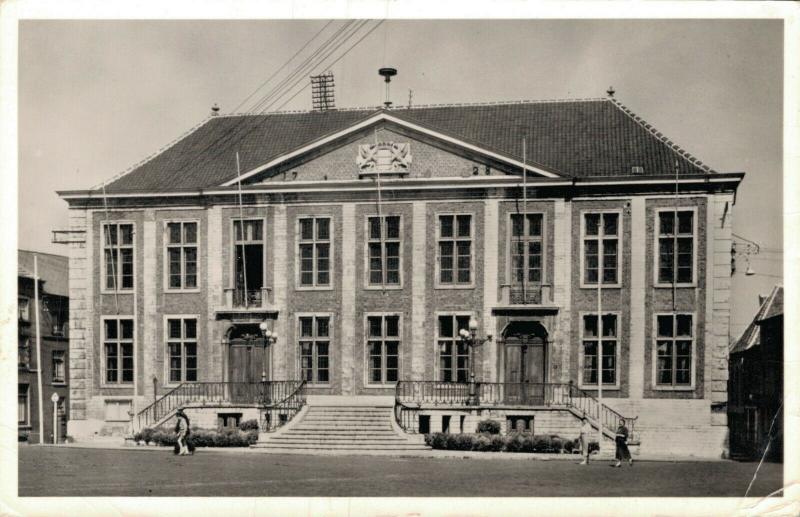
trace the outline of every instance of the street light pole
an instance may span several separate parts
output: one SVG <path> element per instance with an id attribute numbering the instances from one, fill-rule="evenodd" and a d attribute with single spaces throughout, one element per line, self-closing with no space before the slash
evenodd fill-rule
<path id="1" fill-rule="evenodd" d="M 462 329 L 459 330 L 459 335 L 464 343 L 469 347 L 469 365 L 470 369 L 469 378 L 469 394 L 468 405 L 477 406 L 479 401 L 477 394 L 477 384 L 475 380 L 474 347 L 481 346 L 486 342 L 492 340 L 492 335 L 488 334 L 485 338 L 481 338 L 477 337 L 478 321 L 474 318 L 470 318 L 468 325 L 470 330 Z"/>

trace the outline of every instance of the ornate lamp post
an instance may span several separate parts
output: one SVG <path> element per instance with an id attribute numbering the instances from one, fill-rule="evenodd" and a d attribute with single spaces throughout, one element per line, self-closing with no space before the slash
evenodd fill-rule
<path id="1" fill-rule="evenodd" d="M 477 406 L 479 401 L 477 396 L 475 376 L 474 353 L 474 348 L 482 345 L 486 342 L 492 340 L 492 335 L 488 334 L 482 338 L 477 336 L 478 321 L 474 318 L 470 318 L 468 325 L 469 329 L 459 329 L 459 335 L 463 343 L 469 347 L 469 358 L 470 374 L 469 381 L 469 396 L 468 405 Z"/>
<path id="2" fill-rule="evenodd" d="M 267 380 L 266 367 L 268 360 L 267 352 L 268 346 L 273 345 L 277 341 L 278 337 L 278 333 L 273 331 L 269 330 L 266 321 L 262 321 L 259 325 L 262 334 L 265 338 L 264 347 L 264 360 L 262 368 L 262 382 L 266 383 Z"/>

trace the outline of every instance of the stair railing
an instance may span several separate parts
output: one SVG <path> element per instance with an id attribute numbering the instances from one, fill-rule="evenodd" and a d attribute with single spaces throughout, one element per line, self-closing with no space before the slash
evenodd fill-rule
<path id="1" fill-rule="evenodd" d="M 260 424 L 261 430 L 265 432 L 271 432 L 291 421 L 306 403 L 305 391 L 306 381 L 282 381 L 282 384 L 276 386 L 274 390 L 269 392 L 264 400 L 263 414 Z"/>

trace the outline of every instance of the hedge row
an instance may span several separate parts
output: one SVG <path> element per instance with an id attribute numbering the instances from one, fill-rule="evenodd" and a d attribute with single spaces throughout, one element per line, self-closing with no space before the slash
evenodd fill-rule
<path id="1" fill-rule="evenodd" d="M 569 440 L 553 435 L 533 435 L 521 433 L 513 433 L 503 436 L 488 433 L 474 434 L 460 434 L 433 433 L 425 435 L 425 443 L 435 449 L 449 450 L 500 451 L 510 452 L 569 453 L 580 450 L 579 440 Z M 599 450 L 599 443 L 595 441 L 589 443 L 589 451 Z"/>
<path id="2" fill-rule="evenodd" d="M 191 432 L 188 438 L 188 442 L 196 448 L 201 447 L 246 447 L 258 441 L 258 431 L 254 430 L 244 431 L 233 429 L 220 431 L 196 430 Z M 159 429 L 153 429 L 147 428 L 134 434 L 134 439 L 137 443 L 142 442 L 148 444 L 153 443 L 157 445 L 173 447 L 177 442 L 177 434 L 172 431 L 166 431 Z"/>

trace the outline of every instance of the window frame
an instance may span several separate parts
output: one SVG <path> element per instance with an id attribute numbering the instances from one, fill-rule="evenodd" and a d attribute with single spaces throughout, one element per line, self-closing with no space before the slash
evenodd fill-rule
<path id="1" fill-rule="evenodd" d="M 676 211 L 675 207 L 659 207 L 654 210 L 653 261 L 653 277 L 654 287 L 658 288 L 687 287 L 696 287 L 698 282 L 698 273 L 697 266 L 699 249 L 700 245 L 698 239 L 698 206 L 678 206 L 676 212 L 693 212 L 692 220 L 693 224 L 692 233 L 692 282 L 661 282 L 659 278 L 659 269 L 660 255 L 659 251 L 660 227 L 660 214 L 667 212 L 673 213 Z M 677 272 L 673 270 L 673 278 L 676 278 Z"/>
<path id="2" fill-rule="evenodd" d="M 121 315 L 117 316 L 101 315 L 100 330 L 101 356 L 100 375 L 100 388 L 119 389 L 132 389 L 137 381 L 137 354 L 138 350 L 137 341 L 137 322 L 133 315 Z M 133 372 L 133 380 L 130 382 L 123 382 L 120 380 L 116 382 L 107 382 L 107 370 L 105 322 L 109 320 L 115 321 L 128 320 L 132 321 L 133 335 L 131 340 L 132 346 Z M 122 377 L 122 370 L 121 365 L 122 355 L 118 354 L 118 363 L 119 379 Z M 119 347 L 122 342 L 119 337 L 115 340 L 119 352 Z"/>
<path id="3" fill-rule="evenodd" d="M 30 428 L 32 426 L 31 419 L 31 385 L 27 383 L 18 383 L 18 411 L 19 409 L 19 391 L 21 386 L 25 386 L 25 412 L 24 419 L 20 420 L 18 415 L 18 427 L 26 428 Z"/>
<path id="4" fill-rule="evenodd" d="M 300 291 L 329 291 L 334 289 L 335 281 L 334 276 L 336 272 L 335 268 L 334 253 L 334 227 L 335 221 L 333 215 L 327 214 L 301 214 L 296 217 L 295 228 L 295 290 Z M 302 274 L 301 268 L 302 262 L 302 258 L 300 248 L 301 244 L 311 244 L 313 253 L 313 280 L 312 284 L 304 285 L 301 280 Z M 318 264 L 317 245 L 327 243 L 329 247 L 328 257 L 329 265 L 328 269 L 329 279 L 329 284 L 318 284 L 317 280 L 318 274 Z M 319 219 L 327 219 L 329 227 L 329 237 L 327 241 L 318 241 L 317 236 L 317 230 L 316 221 Z M 313 222 L 313 239 L 309 241 L 302 239 L 301 230 L 301 220 L 310 218 Z"/>
<path id="5" fill-rule="evenodd" d="M 172 293 L 197 293 L 201 291 L 201 222 L 199 219 L 164 219 L 162 226 L 163 287 L 165 292 Z M 170 286 L 170 271 L 169 250 L 178 248 L 181 252 L 181 287 L 177 288 Z M 196 287 L 190 288 L 185 288 L 186 275 L 185 262 L 185 249 L 192 247 L 196 248 Z M 193 223 L 197 226 L 195 243 L 191 244 L 187 244 L 183 242 L 184 236 L 184 225 L 188 223 Z M 169 243 L 169 224 L 181 224 L 181 244 L 173 244 Z"/>
<path id="6" fill-rule="evenodd" d="M 402 381 L 403 365 L 403 356 L 402 349 L 404 341 L 404 329 L 403 325 L 404 321 L 402 312 L 398 311 L 380 311 L 376 312 L 365 312 L 363 316 L 364 374 L 364 388 L 369 389 L 394 389 L 398 382 Z M 385 377 L 386 367 L 385 342 L 387 341 L 385 334 L 385 317 L 398 317 L 398 352 L 397 381 L 384 381 L 377 383 L 371 380 L 371 374 L 369 342 L 374 339 L 370 339 L 369 332 L 369 317 L 382 317 L 382 332 L 384 335 L 379 339 L 384 345 L 382 348 L 382 363 L 381 367 L 382 377 Z"/>
<path id="7" fill-rule="evenodd" d="M 122 396 L 118 397 L 104 397 L 103 402 L 103 422 L 130 422 L 130 418 L 118 419 L 107 419 L 108 403 L 120 405 L 127 403 L 130 405 L 130 409 L 133 410 L 133 400 L 131 397 Z"/>
<path id="8" fill-rule="evenodd" d="M 587 209 L 581 209 L 579 214 L 580 220 L 579 248 L 580 250 L 580 288 L 587 289 L 598 289 L 598 284 L 602 290 L 608 288 L 622 288 L 623 269 L 624 221 L 624 213 L 621 208 L 609 209 Z M 600 245 L 603 241 L 606 235 L 589 236 L 587 237 L 585 233 L 586 229 L 585 219 L 586 215 L 593 214 L 617 214 L 618 218 L 617 229 L 617 281 L 614 283 L 607 283 L 601 282 L 603 273 L 598 266 L 598 283 L 587 283 L 585 274 L 586 272 L 585 257 L 585 243 L 586 239 L 598 241 L 598 254 L 606 248 L 601 249 Z"/>
<path id="9" fill-rule="evenodd" d="M 229 258 L 229 285 L 231 289 L 236 289 L 236 247 L 242 244 L 237 242 L 235 232 L 235 223 L 238 221 L 261 221 L 262 225 L 262 238 L 260 242 L 262 247 L 262 287 L 267 288 L 267 248 L 266 244 L 268 235 L 267 218 L 263 216 L 248 216 L 246 215 L 242 217 L 236 216 L 229 218 L 229 226 L 230 236 L 228 249 L 230 253 Z M 246 241 L 255 243 L 259 241 Z"/>
<path id="10" fill-rule="evenodd" d="M 33 363 L 33 354 L 32 356 L 33 349 L 31 345 L 31 338 L 28 336 L 19 336 L 22 340 L 21 344 L 18 340 L 18 369 L 24 369 L 30 371 L 32 370 L 31 367 Z M 23 363 L 21 360 L 22 358 L 20 352 L 23 349 L 27 350 L 27 361 Z"/>
<path id="11" fill-rule="evenodd" d="M 404 283 L 404 252 L 405 242 L 404 219 L 403 214 L 397 213 L 385 213 L 380 215 L 376 214 L 365 214 L 364 223 L 364 290 L 402 290 Z M 398 239 L 391 239 L 391 242 L 398 242 L 398 257 L 399 263 L 397 284 L 389 284 L 385 282 L 386 274 L 386 259 L 385 246 L 388 240 L 384 237 L 382 241 L 383 246 L 382 251 L 382 270 L 383 282 L 378 284 L 374 284 L 370 282 L 370 274 L 369 263 L 370 261 L 369 248 L 370 243 L 376 242 L 370 239 L 370 219 L 380 217 L 384 220 L 388 217 L 398 217 Z M 381 231 L 385 232 L 385 222 L 382 222 Z"/>
<path id="12" fill-rule="evenodd" d="M 540 215 L 542 219 L 541 227 L 542 229 L 540 238 L 542 250 L 541 279 L 538 285 L 549 285 L 547 264 L 549 259 L 548 250 L 548 239 L 547 226 L 548 222 L 547 213 L 543 210 L 528 210 L 527 212 L 509 211 L 506 222 L 506 241 L 505 276 L 506 284 L 513 287 L 515 284 L 513 280 L 513 220 L 515 216 L 523 216 L 524 220 L 527 221 L 527 215 Z M 526 263 L 525 276 L 527 280 L 528 273 L 527 260 Z M 526 280 L 526 286 L 532 283 Z M 526 235 L 526 242 L 530 242 L 527 237 Z M 526 245 L 525 250 L 529 249 Z"/>
<path id="13" fill-rule="evenodd" d="M 31 301 L 30 297 L 18 295 L 18 320 L 27 323 L 31 322 Z M 24 309 L 25 315 L 24 317 L 21 315 L 23 307 L 23 303 L 24 301 Z"/>
<path id="14" fill-rule="evenodd" d="M 681 391 L 690 392 L 696 390 L 697 354 L 697 342 L 698 338 L 697 329 L 697 313 L 688 311 L 669 311 L 667 312 L 655 312 L 652 317 L 651 338 L 651 383 L 653 391 Z M 673 384 L 670 385 L 658 384 L 658 370 L 657 366 L 658 356 L 657 348 L 659 339 L 658 332 L 658 316 L 673 316 L 673 333 L 676 334 L 677 319 L 676 317 L 681 315 L 691 316 L 692 320 L 691 353 L 691 360 L 690 375 L 691 383 L 688 385 L 675 385 L 673 376 Z M 673 335 L 671 340 L 674 344 L 677 340 L 677 336 Z M 671 372 L 675 372 L 674 364 Z"/>
<path id="15" fill-rule="evenodd" d="M 450 381 L 444 381 L 440 380 L 442 371 L 440 363 L 441 357 L 440 353 L 439 342 L 442 338 L 439 334 L 439 317 L 448 316 L 455 319 L 456 317 L 477 318 L 476 313 L 467 311 L 436 311 L 434 314 L 434 320 L 433 341 L 435 362 L 434 367 L 434 379 L 438 382 L 444 383 L 449 382 L 458 383 L 458 380 Z M 459 341 L 458 329 L 454 329 L 455 334 L 452 339 L 455 342 Z M 469 380 L 469 348 L 468 351 L 467 376 L 467 383 Z M 457 378 L 457 366 L 456 368 L 456 380 Z"/>
<path id="16" fill-rule="evenodd" d="M 621 358 L 622 338 L 623 327 L 621 311 L 602 311 L 601 315 L 614 315 L 616 319 L 616 326 L 617 332 L 615 340 L 616 341 L 615 360 L 615 382 L 611 384 L 602 383 L 602 391 L 619 391 L 621 385 L 620 378 L 622 371 L 620 362 Z M 593 384 L 586 384 L 583 377 L 585 357 L 584 348 L 584 341 L 589 340 L 584 335 L 584 316 L 597 316 L 597 311 L 580 311 L 578 314 L 579 353 L 578 358 L 578 387 L 582 389 L 597 391 L 599 390 L 600 382 Z M 598 358 L 598 380 L 602 381 L 602 358 Z M 602 328 L 598 328 L 598 343 L 602 338 Z M 611 341 L 611 339 L 607 338 L 603 341 Z M 602 326 L 602 316 L 600 323 Z"/>
<path id="17" fill-rule="evenodd" d="M 51 383 L 54 385 L 66 385 L 67 373 L 67 354 L 66 350 L 52 350 L 51 355 L 52 374 Z M 57 371 L 57 365 L 56 356 L 61 355 L 62 375 L 59 379 L 56 375 Z"/>
<path id="18" fill-rule="evenodd" d="M 164 382 L 162 383 L 164 387 L 176 387 L 182 383 L 189 384 L 202 382 L 201 377 L 200 359 L 201 355 L 201 333 L 200 316 L 197 314 L 165 314 L 163 317 L 163 348 L 164 354 L 163 359 L 164 377 L 163 375 Z M 194 341 L 196 346 L 197 378 L 194 382 L 185 380 L 186 364 L 185 344 L 192 341 L 186 339 L 184 321 L 194 319 L 196 323 L 196 334 Z M 172 381 L 170 377 L 171 364 L 170 345 L 170 343 L 181 343 L 181 381 Z M 170 338 L 169 333 L 169 320 L 181 320 L 181 339 Z"/>
<path id="19" fill-rule="evenodd" d="M 132 220 L 102 220 L 100 224 L 100 287 L 101 294 L 133 294 L 137 286 L 138 275 L 137 260 L 138 257 L 136 241 L 138 235 L 136 222 Z M 106 287 L 107 269 L 105 257 L 106 243 L 106 228 L 110 225 L 132 225 L 132 244 L 129 246 L 132 251 L 132 265 L 133 271 L 131 288 L 124 288 L 120 287 L 122 280 L 122 273 L 118 260 L 116 268 L 117 282 L 117 289 Z M 123 249 L 118 243 L 116 249 L 118 250 Z M 119 229 L 117 229 L 118 234 L 119 236 Z M 124 249 L 128 248 L 127 244 Z"/>
<path id="20" fill-rule="evenodd" d="M 472 212 L 466 212 L 444 211 L 444 212 L 434 212 L 435 222 L 435 248 L 434 289 L 475 289 L 476 281 L 475 277 L 477 273 L 476 268 L 476 221 L 477 215 Z M 470 244 L 470 266 L 469 270 L 470 278 L 469 282 L 457 282 L 457 276 L 458 268 L 456 267 L 458 258 L 457 249 L 457 241 L 469 240 Z M 453 269 L 454 278 L 452 282 L 447 283 L 441 282 L 441 261 L 442 257 L 440 247 L 441 242 L 449 242 L 454 244 L 454 265 Z M 468 238 L 459 238 L 457 235 L 457 218 L 460 216 L 470 216 L 470 234 Z M 454 225 L 454 236 L 447 238 L 441 236 L 441 217 L 453 217 Z"/>
<path id="21" fill-rule="evenodd" d="M 328 343 L 328 382 L 305 382 L 309 387 L 332 388 L 334 373 L 333 348 L 335 332 L 334 326 L 335 322 L 335 314 L 332 312 L 297 312 L 295 315 L 295 349 L 297 354 L 296 367 L 296 371 L 299 379 L 303 380 L 302 370 L 300 341 L 310 341 L 304 340 L 301 334 L 301 318 L 314 318 L 314 325 L 317 318 L 328 318 L 328 335 L 327 339 Z M 313 358 L 317 358 L 316 349 L 317 336 L 315 335 L 311 340 L 314 344 L 312 351 L 312 372 L 316 373 L 318 369 L 316 363 Z M 314 332 L 316 335 L 316 326 Z"/>

